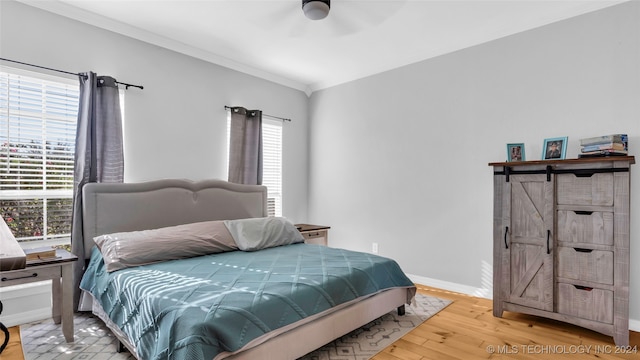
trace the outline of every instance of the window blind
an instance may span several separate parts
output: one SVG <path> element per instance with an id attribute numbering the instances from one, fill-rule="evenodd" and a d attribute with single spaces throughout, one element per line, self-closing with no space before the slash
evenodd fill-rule
<path id="1" fill-rule="evenodd" d="M 276 120 L 263 117 L 262 131 L 263 141 L 263 185 L 267 187 L 268 191 L 268 214 L 271 216 L 282 216 L 282 124 L 282 120 Z"/>
<path id="2" fill-rule="evenodd" d="M 4 71 L 0 72 L 0 212 L 14 234 L 19 241 L 36 240 L 46 240 L 69 237 L 71 220 L 74 156 L 79 90 L 78 85 L 61 79 L 36 75 L 25 75 L 23 71 Z"/>

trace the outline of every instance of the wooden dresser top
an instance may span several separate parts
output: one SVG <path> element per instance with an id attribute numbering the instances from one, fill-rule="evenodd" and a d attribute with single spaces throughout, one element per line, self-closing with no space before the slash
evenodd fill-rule
<path id="1" fill-rule="evenodd" d="M 544 165 L 567 164 L 577 164 L 594 163 L 606 161 L 625 161 L 631 164 L 635 164 L 635 156 L 609 156 L 607 157 L 601 157 L 583 158 L 556 160 L 542 160 L 524 161 L 502 162 L 494 162 L 487 164 L 490 166 L 511 166 L 534 165 Z"/>

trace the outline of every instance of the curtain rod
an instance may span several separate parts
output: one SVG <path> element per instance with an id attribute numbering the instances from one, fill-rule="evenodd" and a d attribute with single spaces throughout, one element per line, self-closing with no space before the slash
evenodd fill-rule
<path id="1" fill-rule="evenodd" d="M 266 114 L 263 114 L 266 116 L 277 119 L 284 121 L 287 121 L 291 122 L 291 119 L 287 118 L 279 117 Z M 233 108 L 234 107 L 226 106 L 225 104 L 224 108 L 227 110 L 229 110 Z"/>
<path id="2" fill-rule="evenodd" d="M 37 65 L 32 64 L 13 60 L 4 58 L 0 58 L 0 60 L 10 62 L 16 63 L 29 66 L 48 70 L 67 74 L 74 75 L 80 77 L 86 78 L 86 76 L 80 73 L 75 73 L 62 70 L 55 69 Z M 116 81 L 116 85 L 117 84 L 125 86 L 126 91 L 127 89 L 128 91 L 129 87 L 134 87 L 138 88 L 142 90 L 144 87 L 140 85 L 135 85 L 122 82 Z"/>

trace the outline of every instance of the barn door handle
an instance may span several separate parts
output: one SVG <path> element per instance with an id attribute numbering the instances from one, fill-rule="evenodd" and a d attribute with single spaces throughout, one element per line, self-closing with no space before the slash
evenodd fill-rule
<path id="1" fill-rule="evenodd" d="M 550 254 L 550 237 L 551 231 L 549 230 L 547 230 L 547 254 Z"/>
<path id="2" fill-rule="evenodd" d="M 507 237 L 509 229 L 509 228 L 510 227 L 506 226 L 504 237 L 504 241 L 506 249 L 510 249 L 509 248 L 507 240 Z"/>

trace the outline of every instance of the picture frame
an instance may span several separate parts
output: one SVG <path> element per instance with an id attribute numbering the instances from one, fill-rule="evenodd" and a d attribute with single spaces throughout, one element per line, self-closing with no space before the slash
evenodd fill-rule
<path id="1" fill-rule="evenodd" d="M 525 154 L 525 144 L 523 143 L 510 143 L 508 144 L 507 145 L 507 160 L 508 162 L 519 161 L 526 161 Z"/>
<path id="2" fill-rule="evenodd" d="M 542 151 L 542 159 L 547 160 L 561 160 L 566 158 L 566 150 L 568 141 L 568 137 L 561 137 L 549 138 L 545 139 L 543 144 Z"/>

